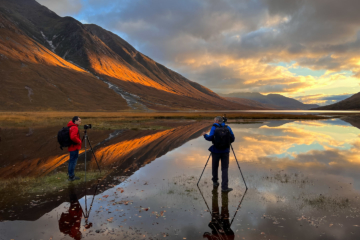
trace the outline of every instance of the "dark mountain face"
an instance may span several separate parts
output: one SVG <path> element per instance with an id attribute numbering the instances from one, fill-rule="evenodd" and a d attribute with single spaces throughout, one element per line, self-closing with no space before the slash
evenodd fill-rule
<path id="1" fill-rule="evenodd" d="M 313 109 L 316 110 L 360 110 L 360 93 L 357 93 L 350 97 L 337 103 L 326 106 L 315 108 Z"/>
<path id="2" fill-rule="evenodd" d="M 304 104 L 297 100 L 291 98 L 285 97 L 279 94 L 268 94 L 266 97 L 275 105 L 281 106 L 282 107 L 286 109 L 294 109 L 307 110 L 317 106 L 319 105 L 313 104 Z"/>
<path id="3" fill-rule="evenodd" d="M 0 13 L 13 24 L 16 29 L 22 32 L 23 36 L 35 40 L 39 46 L 44 46 L 54 53 L 47 52 L 48 56 L 35 64 L 50 65 L 51 58 L 61 59 L 64 65 L 75 65 L 81 68 L 81 72 L 88 71 L 91 76 L 86 83 L 90 89 L 94 81 L 106 83 L 114 93 L 122 96 L 130 107 L 138 106 L 142 109 L 150 108 L 158 109 L 254 109 L 254 108 L 228 101 L 206 88 L 185 78 L 137 51 L 129 44 L 118 36 L 95 25 L 85 25 L 70 17 L 61 17 L 33 0 L 0 0 Z M 28 61 L 28 55 L 21 56 L 22 61 Z M 9 57 L 19 54 L 9 51 Z M 43 73 L 44 78 L 51 77 Z M 37 50 L 27 49 L 32 53 Z M 58 77 L 55 82 L 61 81 Z M 52 100 L 43 99 L 47 102 Z M 52 71 L 57 72 L 56 68 Z M 19 58 L 15 60 L 20 62 Z M 98 90 L 94 88 L 95 93 Z"/>
<path id="4" fill-rule="evenodd" d="M 304 104 L 294 99 L 283 96 L 279 94 L 273 94 L 263 95 L 259 93 L 255 92 L 256 93 L 244 92 L 237 92 L 239 93 L 221 94 L 221 96 L 226 97 L 230 97 L 234 98 L 234 97 L 247 99 L 259 102 L 259 103 L 264 104 L 271 108 L 286 110 L 307 110 L 316 107 L 318 107 L 318 105 L 312 104 Z"/>
<path id="5" fill-rule="evenodd" d="M 256 108 L 262 109 L 263 110 L 278 109 L 278 106 L 274 106 L 267 104 L 260 103 L 259 101 L 256 101 L 244 98 L 231 97 L 227 97 L 224 99 L 228 99 L 226 100 L 234 102 Z"/>

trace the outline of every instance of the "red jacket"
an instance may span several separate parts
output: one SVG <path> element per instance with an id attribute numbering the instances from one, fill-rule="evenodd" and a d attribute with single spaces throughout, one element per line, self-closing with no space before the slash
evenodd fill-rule
<path id="1" fill-rule="evenodd" d="M 75 144 L 72 145 L 68 147 L 68 151 L 70 152 L 71 151 L 79 150 L 81 149 L 81 145 L 82 143 L 80 137 L 79 131 L 78 129 L 78 125 L 73 123 L 71 120 L 67 125 L 67 127 L 70 127 L 69 134 L 70 134 L 70 138 Z"/>

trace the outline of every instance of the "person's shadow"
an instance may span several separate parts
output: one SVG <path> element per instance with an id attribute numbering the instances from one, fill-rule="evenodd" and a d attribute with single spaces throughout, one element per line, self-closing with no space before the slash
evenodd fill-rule
<path id="1" fill-rule="evenodd" d="M 208 226 L 210 227 L 212 231 L 211 233 L 207 232 L 204 233 L 203 238 L 206 238 L 210 240 L 221 239 L 228 239 L 230 240 L 235 238 L 235 235 L 231 228 L 231 225 L 229 217 L 229 207 L 228 209 L 229 203 L 228 192 L 224 193 L 225 192 L 222 192 L 221 197 L 222 202 L 221 209 L 221 213 L 219 212 L 218 195 L 218 190 L 219 189 L 215 188 L 212 191 L 212 219 Z"/>
<path id="2" fill-rule="evenodd" d="M 68 211 L 62 213 L 59 222 L 59 227 L 60 231 L 66 235 L 68 235 L 74 239 L 78 240 L 82 239 L 81 226 L 81 222 L 83 214 L 83 211 L 81 206 L 79 202 L 73 186 L 69 186 L 69 190 L 70 206 Z"/>

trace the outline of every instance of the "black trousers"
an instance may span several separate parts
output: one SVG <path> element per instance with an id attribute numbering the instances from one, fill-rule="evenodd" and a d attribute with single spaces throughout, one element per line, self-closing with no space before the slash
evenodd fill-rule
<path id="1" fill-rule="evenodd" d="M 218 173 L 219 163 L 221 159 L 221 165 L 222 177 L 221 188 L 223 189 L 227 189 L 228 187 L 228 178 L 229 158 L 229 153 L 212 153 L 212 176 L 213 176 L 212 180 L 213 182 L 217 182 L 218 180 Z"/>

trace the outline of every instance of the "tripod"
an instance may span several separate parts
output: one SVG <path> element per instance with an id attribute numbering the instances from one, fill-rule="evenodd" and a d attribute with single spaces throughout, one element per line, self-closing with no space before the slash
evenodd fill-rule
<path id="1" fill-rule="evenodd" d="M 231 226 L 238 212 L 241 207 L 241 205 L 248 190 L 247 187 L 240 201 L 236 211 L 235 212 L 235 213 L 230 223 L 230 227 Z M 208 204 L 199 186 L 197 186 L 202 197 L 208 209 L 208 210 L 212 217 L 213 212 L 212 214 L 212 211 L 210 209 Z"/>
<path id="2" fill-rule="evenodd" d="M 239 169 L 243 180 L 245 185 L 247 191 L 248 188 L 246 183 L 242 172 L 238 161 L 235 153 L 233 149 L 232 145 L 230 145 L 231 148 L 237 163 Z M 197 187 L 199 183 L 203 174 L 208 163 L 211 155 L 213 154 L 211 152 L 210 154 L 204 168 L 200 177 L 198 181 L 197 185 Z"/>
<path id="3" fill-rule="evenodd" d="M 91 150 L 97 164 L 98 168 L 100 172 L 101 175 L 101 170 L 100 168 L 97 160 L 92 147 L 87 134 L 87 129 L 84 130 L 84 135 L 82 141 L 85 139 L 85 182 L 86 180 L 86 170 L 87 164 L 86 157 L 87 147 L 87 143 L 88 143 L 90 147 L 90 151 Z"/>

